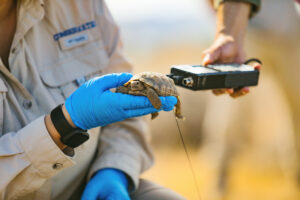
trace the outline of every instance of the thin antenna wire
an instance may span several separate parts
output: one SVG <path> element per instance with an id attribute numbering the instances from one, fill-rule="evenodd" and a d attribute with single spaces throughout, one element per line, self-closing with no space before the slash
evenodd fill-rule
<path id="1" fill-rule="evenodd" d="M 188 152 L 186 144 L 185 144 L 183 136 L 177 119 L 175 116 L 175 119 L 178 130 L 181 140 L 182 144 L 183 145 L 186 156 L 191 170 L 194 182 L 199 200 L 201 200 L 201 193 L 199 188 L 200 188 L 197 180 L 193 166 Z"/>

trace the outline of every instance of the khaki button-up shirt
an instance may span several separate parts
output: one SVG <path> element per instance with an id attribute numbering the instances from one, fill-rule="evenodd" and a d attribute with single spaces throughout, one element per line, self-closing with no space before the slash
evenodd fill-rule
<path id="1" fill-rule="evenodd" d="M 146 123 L 140 118 L 127 120 L 100 128 L 89 130 L 90 138 L 87 142 L 75 149 L 75 156 L 69 156 L 63 153 L 52 140 L 45 126 L 44 117 L 55 107 L 60 104 L 85 81 L 95 76 L 108 73 L 130 71 L 131 67 L 122 54 L 118 29 L 105 5 L 102 0 L 32 0 L 25 3 L 20 0 L 18 4 L 18 23 L 9 58 L 9 68 L 0 63 L 0 199 L 68 199 L 85 184 L 87 179 L 97 170 L 108 167 L 123 170 L 131 179 L 133 188 L 137 186 L 139 174 L 152 165 L 152 156 L 148 145 L 149 135 Z"/>

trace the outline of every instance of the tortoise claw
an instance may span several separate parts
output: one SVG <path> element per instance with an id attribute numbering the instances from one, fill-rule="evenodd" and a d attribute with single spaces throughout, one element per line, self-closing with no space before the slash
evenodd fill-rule
<path id="1" fill-rule="evenodd" d="M 154 112 L 156 113 L 152 113 L 151 116 L 151 120 L 155 119 L 159 114 L 158 112 Z"/>

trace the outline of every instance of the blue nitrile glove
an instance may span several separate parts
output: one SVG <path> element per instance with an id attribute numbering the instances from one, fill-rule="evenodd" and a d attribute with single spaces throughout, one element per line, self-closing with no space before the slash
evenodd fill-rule
<path id="1" fill-rule="evenodd" d="M 79 88 L 66 99 L 65 106 L 74 124 L 81 129 L 89 129 L 100 126 L 103 126 L 129 118 L 145 115 L 159 111 L 153 107 L 147 97 L 141 96 L 136 96 L 125 94 L 111 92 L 110 89 L 120 86 L 127 82 L 133 76 L 128 73 L 123 73 L 121 74 L 110 74 L 103 76 L 94 78 L 88 81 Z M 177 101 L 176 97 L 171 96 L 166 97 L 160 97 L 162 104 L 162 109 L 166 111 L 172 110 Z"/>
<path id="2" fill-rule="evenodd" d="M 126 175 L 121 171 L 116 169 L 108 168 L 104 168 L 106 169 L 99 170 L 88 183 L 86 186 L 81 199 L 84 200 L 130 200 L 130 199 L 127 188 L 128 186 L 128 181 Z"/>

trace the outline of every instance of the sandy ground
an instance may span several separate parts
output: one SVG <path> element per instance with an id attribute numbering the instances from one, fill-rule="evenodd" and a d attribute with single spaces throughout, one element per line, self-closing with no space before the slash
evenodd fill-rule
<path id="1" fill-rule="evenodd" d="M 296 200 L 300 198 L 300 191 L 292 177 L 285 176 L 278 167 L 272 166 L 268 166 L 255 162 L 255 159 L 252 159 L 252 155 L 248 154 L 241 155 L 236 158 L 230 170 L 229 185 L 229 189 L 227 193 L 223 195 L 218 194 L 215 189 L 217 171 L 211 159 L 205 155 L 195 151 L 190 151 L 193 166 L 196 172 L 196 176 L 200 186 L 201 198 L 203 200 L 216 200 L 220 199 L 237 200 L 268 200 Z M 155 166 L 144 174 L 143 177 L 157 182 L 178 192 L 190 200 L 196 200 L 198 199 L 192 175 L 185 155 L 182 148 L 165 150 L 161 149 L 156 149 L 155 153 L 156 157 L 156 162 Z"/>

